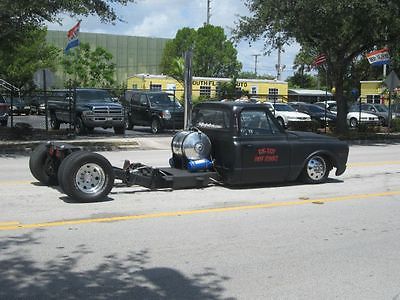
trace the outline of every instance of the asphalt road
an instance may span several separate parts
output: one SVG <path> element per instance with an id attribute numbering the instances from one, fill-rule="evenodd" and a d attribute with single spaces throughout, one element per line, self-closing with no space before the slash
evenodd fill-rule
<path id="1" fill-rule="evenodd" d="M 198 190 L 151 191 L 138 187 L 114 187 L 108 202 L 75 204 L 56 189 L 39 185 L 30 174 L 28 168 L 28 157 L 0 156 L 0 299 L 239 299 L 400 299 L 400 218 L 400 160 L 398 156 L 400 145 L 351 146 L 348 170 L 340 177 L 332 176 L 328 183 L 319 185 L 307 185 L 296 183 L 233 189 L 216 186 Z M 166 166 L 171 151 L 157 150 L 103 153 L 114 165 L 121 166 L 125 158 L 157 166 Z"/>

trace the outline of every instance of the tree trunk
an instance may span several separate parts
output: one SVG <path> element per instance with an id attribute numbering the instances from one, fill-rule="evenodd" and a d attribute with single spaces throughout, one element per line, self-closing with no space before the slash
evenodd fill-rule
<path id="1" fill-rule="evenodd" d="M 348 129 L 347 122 L 347 109 L 348 111 L 346 99 L 344 97 L 343 83 L 344 79 L 344 73 L 341 67 L 333 69 L 332 76 L 334 79 L 334 86 L 336 90 L 335 94 L 335 98 L 337 105 L 337 109 L 336 132 L 342 134 L 346 133 Z"/>

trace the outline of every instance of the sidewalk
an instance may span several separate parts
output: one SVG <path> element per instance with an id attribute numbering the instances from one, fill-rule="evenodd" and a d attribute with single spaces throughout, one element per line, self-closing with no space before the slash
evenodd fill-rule
<path id="1" fill-rule="evenodd" d="M 137 149 L 138 150 L 165 150 L 170 149 L 170 144 L 173 137 L 167 136 L 145 136 L 141 137 L 113 137 L 107 138 L 83 137 L 67 140 L 54 140 L 54 141 L 66 143 L 82 147 L 91 151 L 120 151 Z M 29 155 L 33 149 L 42 143 L 47 142 L 43 140 L 25 141 L 4 141 L 4 140 L 0 142 L 0 154 L 10 154 L 15 153 Z"/>

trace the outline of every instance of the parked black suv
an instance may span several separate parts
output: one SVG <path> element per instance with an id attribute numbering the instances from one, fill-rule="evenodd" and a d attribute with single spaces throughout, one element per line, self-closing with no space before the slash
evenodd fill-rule
<path id="1" fill-rule="evenodd" d="M 113 127 L 116 134 L 123 134 L 125 130 L 125 125 L 124 110 L 121 104 L 113 102 L 111 95 L 107 90 L 99 89 L 82 89 L 76 89 L 76 101 L 74 104 L 74 91 L 60 90 L 51 92 L 48 97 L 48 109 L 50 117 L 51 127 L 54 129 L 59 129 L 61 123 L 66 123 L 75 124 L 75 130 L 77 134 L 82 134 L 93 131 L 94 127 L 99 127 L 108 128 Z"/>
<path id="2" fill-rule="evenodd" d="M 128 91 L 125 93 L 125 97 L 127 116 L 127 129 L 132 129 L 134 125 L 150 126 L 152 133 L 154 134 L 158 133 L 164 129 L 179 129 L 183 128 L 184 118 L 184 109 L 174 97 L 174 96 L 164 92 L 156 91 Z"/>

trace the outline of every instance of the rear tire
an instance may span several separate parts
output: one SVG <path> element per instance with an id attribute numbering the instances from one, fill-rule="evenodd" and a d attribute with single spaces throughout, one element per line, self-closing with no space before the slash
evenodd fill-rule
<path id="1" fill-rule="evenodd" d="M 54 130 L 59 130 L 60 128 L 60 121 L 58 120 L 57 119 L 55 115 L 53 115 L 52 117 L 51 115 L 50 122 L 50 127 Z"/>
<path id="2" fill-rule="evenodd" d="M 284 128 L 286 128 L 284 121 L 281 117 L 278 117 L 277 120 L 280 125 Z"/>
<path id="3" fill-rule="evenodd" d="M 75 127 L 75 132 L 76 134 L 81 135 L 86 133 L 86 127 L 83 122 L 81 118 L 82 117 L 77 117 Z"/>
<path id="4" fill-rule="evenodd" d="M 330 170 L 329 163 L 323 156 L 317 155 L 313 155 L 312 157 L 308 159 L 306 164 L 302 172 L 301 177 L 304 182 L 314 184 L 325 182 L 327 178 Z"/>
<path id="5" fill-rule="evenodd" d="M 56 171 L 54 167 L 53 161 L 47 153 L 48 149 L 46 144 L 41 144 L 35 148 L 30 157 L 29 162 L 29 167 L 32 175 L 40 182 L 45 185 L 58 185 L 57 175 Z"/>
<path id="6" fill-rule="evenodd" d="M 113 168 L 108 160 L 100 154 L 84 151 L 80 151 L 71 154 L 67 162 L 65 162 L 63 167 L 59 174 L 62 181 L 61 185 L 64 192 L 72 199 L 79 202 L 94 202 L 104 200 L 110 192 L 114 183 L 114 177 Z"/>
<path id="7" fill-rule="evenodd" d="M 123 135 L 125 132 L 125 126 L 120 126 L 122 127 L 114 127 L 114 130 L 115 134 L 119 135 Z"/>
<path id="8" fill-rule="evenodd" d="M 81 154 L 81 153 L 85 153 L 85 151 L 75 151 L 70 154 L 64 159 L 62 161 L 58 169 L 57 176 L 57 177 L 59 184 L 60 189 L 65 193 L 63 185 L 64 180 L 65 176 L 64 173 L 65 170 L 70 164 L 71 159 Z"/>

